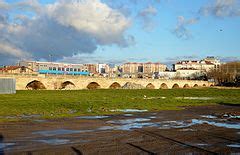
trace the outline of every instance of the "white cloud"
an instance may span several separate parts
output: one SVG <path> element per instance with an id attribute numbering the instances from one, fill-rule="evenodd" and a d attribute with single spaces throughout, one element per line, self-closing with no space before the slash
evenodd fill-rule
<path id="1" fill-rule="evenodd" d="M 171 32 L 179 38 L 184 39 L 188 39 L 192 37 L 192 36 L 191 32 L 187 29 L 187 26 L 197 23 L 199 19 L 197 18 L 185 19 L 185 17 L 183 16 L 178 16 L 177 20 L 178 18 L 177 24 L 173 31 Z"/>
<path id="2" fill-rule="evenodd" d="M 143 25 L 143 28 L 146 30 L 152 30 L 154 28 L 155 24 L 156 23 L 154 23 L 152 18 L 157 15 L 157 11 L 158 12 L 156 8 L 151 5 L 149 5 L 149 6 L 145 8 L 138 13 L 138 17 L 139 17 Z"/>
<path id="3" fill-rule="evenodd" d="M 98 42 L 102 44 L 116 43 L 120 44 L 124 39 L 122 35 L 126 29 L 130 26 L 130 20 L 116 10 L 114 10 L 98 0 L 84 0 L 82 1 L 74 1 L 70 4 L 69 1 L 65 1 L 58 3 L 51 4 L 47 6 L 47 13 L 49 17 L 63 25 L 67 27 L 72 27 L 78 31 L 82 31 L 90 34 L 97 39 Z"/>
<path id="4" fill-rule="evenodd" d="M 213 15 L 217 17 L 223 18 L 224 17 L 231 17 L 240 16 L 240 5 L 239 0 L 215 0 L 214 3 L 208 5 L 201 8 L 200 11 L 203 15 Z"/>
<path id="5" fill-rule="evenodd" d="M 0 55 L 5 55 L 14 56 L 14 52 L 16 52 L 15 56 L 20 57 L 20 51 L 24 51 L 24 53 L 28 53 L 33 56 L 33 58 L 38 59 L 45 58 L 50 54 L 55 55 L 56 59 L 70 56 L 74 53 L 92 53 L 96 50 L 98 46 L 115 44 L 122 47 L 128 46 L 134 42 L 134 37 L 126 34 L 126 30 L 130 27 L 131 21 L 120 12 L 111 8 L 107 5 L 99 0 L 73 0 L 69 1 L 65 0 L 61 0 L 52 4 L 40 5 L 37 0 L 28 0 L 10 4 L 0 0 L 0 8 L 5 8 L 6 11 L 0 16 L 0 34 L 1 32 L 0 44 L 3 45 L 7 42 L 8 47 L 14 47 L 12 48 L 5 48 L 5 50 L 1 50 Z M 25 15 L 25 11 L 34 13 L 30 16 Z M 20 10 L 18 15 L 14 14 L 16 10 Z M 11 20 L 7 19 L 11 16 Z"/>
<path id="6" fill-rule="evenodd" d="M 8 43 L 4 42 L 0 42 L 0 54 L 14 56 L 12 57 L 19 58 L 30 58 L 30 55 L 26 52 L 16 47 L 15 47 L 12 45 Z"/>

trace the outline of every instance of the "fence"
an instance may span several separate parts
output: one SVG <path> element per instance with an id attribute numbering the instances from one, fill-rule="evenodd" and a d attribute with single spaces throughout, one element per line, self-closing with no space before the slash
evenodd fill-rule
<path id="1" fill-rule="evenodd" d="M 16 80 L 12 78 L 0 78 L 0 94 L 15 94 L 16 92 Z"/>

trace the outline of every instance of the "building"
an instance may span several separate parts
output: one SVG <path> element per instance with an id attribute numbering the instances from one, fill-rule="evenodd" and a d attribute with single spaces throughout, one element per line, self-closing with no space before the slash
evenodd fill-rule
<path id="1" fill-rule="evenodd" d="M 166 65 L 159 63 L 154 63 L 150 62 L 144 63 L 137 63 L 133 62 L 133 63 L 130 62 L 128 63 L 123 64 L 122 68 L 122 72 L 125 74 L 135 74 L 139 73 L 146 74 L 152 74 L 156 72 L 160 72 L 165 71 L 167 67 L 166 66 Z"/>
<path id="2" fill-rule="evenodd" d="M 110 68 L 108 64 L 97 64 L 97 72 L 101 74 L 107 74 L 109 72 L 109 68 Z"/>
<path id="3" fill-rule="evenodd" d="M 194 61 L 189 60 L 185 61 L 180 61 L 173 65 L 173 70 L 178 71 L 176 70 L 183 69 L 190 69 L 199 70 L 207 72 L 210 70 L 215 68 L 215 64 L 212 63 L 208 61 L 203 60 L 199 61 Z"/>
<path id="4" fill-rule="evenodd" d="M 27 67 L 36 72 L 40 74 L 59 74 L 76 75 L 89 75 L 88 67 L 86 65 L 80 64 L 71 64 L 65 63 L 49 62 L 31 61 L 21 61 L 19 64 L 19 66 L 22 66 Z"/>
<path id="5" fill-rule="evenodd" d="M 122 65 L 122 72 L 125 74 L 129 74 L 142 73 L 143 71 L 143 64 L 141 63 L 129 62 Z"/>
<path id="6" fill-rule="evenodd" d="M 180 61 L 175 64 L 173 64 L 173 70 L 177 72 L 177 74 L 176 75 L 180 77 L 190 77 L 190 78 L 194 76 L 201 76 L 213 69 L 219 68 L 220 64 L 220 61 L 214 57 L 208 57 L 202 60 L 190 60 Z"/>
<path id="7" fill-rule="evenodd" d="M 35 74 L 38 72 L 35 72 L 31 69 L 27 67 L 23 66 L 7 66 L 0 68 L 0 73 L 15 74 Z"/>
<path id="8" fill-rule="evenodd" d="M 87 66 L 89 73 L 96 74 L 97 73 L 97 69 L 98 65 L 96 64 L 84 64 Z"/>
<path id="9" fill-rule="evenodd" d="M 213 68 L 218 69 L 219 68 L 221 64 L 219 59 L 218 59 L 213 56 L 209 56 L 204 59 L 202 60 L 208 62 L 209 62 L 215 65 L 215 67 Z"/>
<path id="10" fill-rule="evenodd" d="M 146 63 L 143 63 L 143 73 L 146 74 L 152 74 L 157 72 L 157 73 L 165 71 L 167 67 L 166 65 L 159 63 L 155 63 L 150 62 Z"/>

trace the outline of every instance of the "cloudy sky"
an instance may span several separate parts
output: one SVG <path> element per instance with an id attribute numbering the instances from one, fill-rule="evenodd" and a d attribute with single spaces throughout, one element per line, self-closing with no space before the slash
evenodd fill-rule
<path id="1" fill-rule="evenodd" d="M 148 61 L 169 63 L 181 59 L 198 59 L 208 56 L 217 56 L 221 59 L 227 61 L 236 60 L 240 59 L 240 0 L 196 0 L 192 1 L 182 0 L 0 0 L 0 64 L 13 64 L 17 61 L 22 60 L 37 60 L 50 61 L 48 60 L 76 63 L 121 63 L 129 61 L 135 61 L 143 62 Z"/>

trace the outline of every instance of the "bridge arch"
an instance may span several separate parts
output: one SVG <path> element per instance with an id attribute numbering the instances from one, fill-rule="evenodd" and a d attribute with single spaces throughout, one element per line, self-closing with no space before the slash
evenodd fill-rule
<path id="1" fill-rule="evenodd" d="M 206 84 L 201 85 L 204 87 L 206 87 Z"/>
<path id="2" fill-rule="evenodd" d="M 109 87 L 111 89 L 117 89 L 121 88 L 121 85 L 117 82 L 112 83 Z"/>
<path id="3" fill-rule="evenodd" d="M 46 88 L 43 83 L 37 80 L 34 80 L 30 82 L 26 85 L 26 89 L 35 90 L 46 89 Z"/>
<path id="4" fill-rule="evenodd" d="M 194 84 L 194 86 L 192 87 L 197 88 L 198 86 L 198 84 Z"/>
<path id="5" fill-rule="evenodd" d="M 160 89 L 168 89 L 168 87 L 166 83 L 162 83 L 160 86 Z"/>
<path id="6" fill-rule="evenodd" d="M 71 89 L 75 88 L 75 84 L 73 82 L 69 81 L 66 81 L 62 83 L 60 89 Z"/>
<path id="7" fill-rule="evenodd" d="M 146 85 L 146 88 L 149 89 L 155 89 L 155 86 L 151 83 L 150 83 Z"/>
<path id="8" fill-rule="evenodd" d="M 171 87 L 174 89 L 180 88 L 180 86 L 176 83 Z"/>
<path id="9" fill-rule="evenodd" d="M 102 87 L 96 82 L 90 82 L 87 86 L 88 89 L 98 89 Z"/>
<path id="10" fill-rule="evenodd" d="M 190 88 L 189 84 L 186 84 L 182 87 L 185 88 Z"/>

